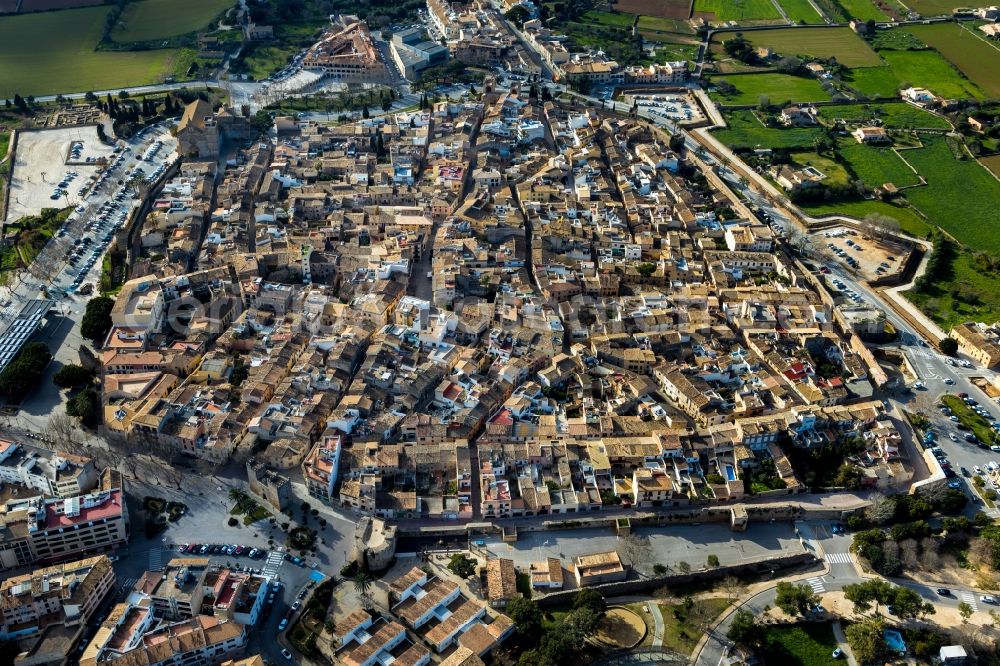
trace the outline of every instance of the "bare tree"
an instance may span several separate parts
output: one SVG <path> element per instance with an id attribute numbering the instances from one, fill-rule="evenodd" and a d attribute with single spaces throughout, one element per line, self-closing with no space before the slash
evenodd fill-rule
<path id="1" fill-rule="evenodd" d="M 737 577 L 730 575 L 722 579 L 720 586 L 726 594 L 727 599 L 731 602 L 733 601 L 744 593 L 746 589 L 746 585 Z"/>
<path id="2" fill-rule="evenodd" d="M 919 565 L 919 550 L 915 539 L 906 539 L 899 544 L 900 555 L 899 559 L 908 570 L 915 570 Z"/>
<path id="3" fill-rule="evenodd" d="M 936 549 L 927 549 L 922 552 L 920 560 L 922 567 L 926 570 L 932 571 L 940 568 L 941 564 L 941 558 Z"/>
<path id="4" fill-rule="evenodd" d="M 627 564 L 632 569 L 636 569 L 638 563 L 650 560 L 652 551 L 648 538 L 633 533 L 619 538 L 617 550 L 619 555 Z"/>
<path id="5" fill-rule="evenodd" d="M 994 551 L 994 547 L 992 542 L 981 538 L 975 538 L 971 540 L 969 549 L 970 557 L 975 563 L 987 563 L 993 561 Z"/>
<path id="6" fill-rule="evenodd" d="M 895 512 L 895 503 L 882 494 L 876 493 L 869 498 L 869 505 L 865 510 L 865 514 L 869 521 L 877 525 L 882 525 L 892 518 Z"/>

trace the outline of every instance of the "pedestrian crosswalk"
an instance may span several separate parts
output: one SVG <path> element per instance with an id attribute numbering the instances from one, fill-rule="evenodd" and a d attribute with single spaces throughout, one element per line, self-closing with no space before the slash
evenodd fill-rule
<path id="1" fill-rule="evenodd" d="M 846 553 L 827 553 L 825 557 L 826 561 L 831 564 L 853 564 L 853 557 L 851 553 L 844 552 Z"/>
<path id="2" fill-rule="evenodd" d="M 284 560 L 284 556 L 281 552 L 271 551 L 268 555 L 267 559 L 263 568 L 262 575 L 269 580 L 276 577 Z"/>
<path id="3" fill-rule="evenodd" d="M 972 608 L 973 612 L 978 611 L 977 604 L 977 600 L 975 594 L 972 592 L 967 591 L 963 591 L 959 594 L 961 601 L 967 604 Z"/>
<path id="4" fill-rule="evenodd" d="M 132 577 L 120 579 L 118 581 L 119 596 L 124 599 L 130 594 L 139 578 Z"/>
<path id="5" fill-rule="evenodd" d="M 807 584 L 808 584 L 815 594 L 821 594 L 826 591 L 824 584 L 821 578 L 817 577 L 813 577 L 806 580 Z"/>
<path id="6" fill-rule="evenodd" d="M 152 546 L 149 551 L 149 570 L 154 571 L 159 571 L 163 568 L 162 555 L 163 549 L 159 546 Z"/>

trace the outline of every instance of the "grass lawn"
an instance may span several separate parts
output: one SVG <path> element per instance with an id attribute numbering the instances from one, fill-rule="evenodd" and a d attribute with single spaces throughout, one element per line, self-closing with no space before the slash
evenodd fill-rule
<path id="1" fill-rule="evenodd" d="M 780 19 L 781 15 L 770 0 L 695 0 L 694 9 L 695 13 L 712 13 L 717 21 L 735 21 L 761 19 Z"/>
<path id="2" fill-rule="evenodd" d="M 954 415 L 958 417 L 959 421 L 968 427 L 971 431 L 981 442 L 991 443 L 994 439 L 994 432 L 989 423 L 983 418 L 974 412 L 956 395 L 945 394 L 941 396 L 941 402 L 951 409 Z"/>
<path id="3" fill-rule="evenodd" d="M 862 95 L 869 97 L 895 97 L 901 87 L 900 81 L 889 66 L 853 68 L 844 76 L 844 81 Z"/>
<path id="4" fill-rule="evenodd" d="M 832 657 L 832 651 L 838 647 L 831 626 L 825 623 L 812 623 L 800 625 L 768 627 L 761 655 L 765 663 L 786 666 L 837 666 L 843 662 Z"/>
<path id="5" fill-rule="evenodd" d="M 113 41 L 121 43 L 141 42 L 172 37 L 203 29 L 219 14 L 234 6 L 233 0 L 140 0 L 126 5 L 122 14 L 111 35 Z"/>
<path id="6" fill-rule="evenodd" d="M 873 213 L 884 214 L 897 220 L 900 224 L 902 230 L 914 236 L 925 237 L 933 228 L 914 211 L 908 208 L 876 200 L 863 200 L 861 201 L 841 202 L 801 207 L 804 212 L 813 217 L 823 217 L 836 214 L 844 215 L 859 219 L 863 219 L 867 215 Z"/>
<path id="7" fill-rule="evenodd" d="M 10 132 L 4 131 L 0 131 L 0 159 L 6 157 L 9 146 L 10 140 Z"/>
<path id="8" fill-rule="evenodd" d="M 702 633 L 697 627 L 692 625 L 691 619 L 693 615 L 702 614 L 715 618 L 731 604 L 726 598 L 718 597 L 695 599 L 692 608 L 686 610 L 683 603 L 669 604 L 659 604 L 664 623 L 664 635 L 663 646 L 685 655 L 690 655 Z"/>
<path id="9" fill-rule="evenodd" d="M 974 264 L 972 252 L 961 250 L 951 263 L 951 270 L 946 279 L 938 279 L 926 293 L 913 290 L 905 292 L 905 296 L 919 307 L 927 315 L 947 331 L 955 324 L 967 321 L 985 321 L 992 322 L 1000 319 L 1000 275 L 991 271 L 986 271 Z M 964 294 L 962 302 L 954 296 Z"/>
<path id="10" fill-rule="evenodd" d="M 983 99 L 983 92 L 976 85 L 961 75 L 952 64 L 935 51 L 927 50 L 924 51 L 884 51 L 880 53 L 895 74 L 902 87 L 916 85 L 927 88 L 937 95 L 947 98 L 966 98 Z"/>
<path id="11" fill-rule="evenodd" d="M 823 20 L 810 3 L 806 0 L 778 0 L 785 12 L 792 21 L 797 23 L 816 24 L 823 23 Z"/>
<path id="12" fill-rule="evenodd" d="M 889 148 L 868 146 L 861 145 L 852 139 L 841 141 L 839 153 L 848 164 L 853 172 L 870 187 L 874 188 L 890 181 L 897 186 L 913 185 L 919 183 L 919 177 L 904 162 L 896 152 Z"/>
<path id="13" fill-rule="evenodd" d="M 844 8 L 849 16 L 864 21 L 868 20 L 885 21 L 888 17 L 885 13 L 875 6 L 872 0 L 838 0 L 839 4 Z"/>
<path id="14" fill-rule="evenodd" d="M 23 96 L 74 92 L 131 86 L 160 81 L 172 70 L 176 51 L 172 49 L 129 52 L 95 52 L 109 7 L 94 7 L 0 17 L 0 97 L 12 97 L 16 92 Z"/>
<path id="15" fill-rule="evenodd" d="M 906 29 L 934 48 L 955 65 L 963 74 L 980 87 L 990 96 L 994 98 L 1000 97 L 1000 48 L 978 36 L 975 29 L 967 29 L 961 25 L 950 23 L 939 24 L 914 26 Z"/>
<path id="16" fill-rule="evenodd" d="M 876 118 L 880 119 L 886 128 L 898 128 L 947 129 L 951 126 L 946 119 L 931 113 L 902 102 L 894 103 L 884 103 L 837 105 L 817 107 L 819 117 L 830 121 L 841 119 L 850 122 L 864 122 Z"/>
<path id="17" fill-rule="evenodd" d="M 632 26 L 636 18 L 635 14 L 626 13 L 591 10 L 582 15 L 578 21 L 610 26 L 628 28 Z"/>
<path id="18" fill-rule="evenodd" d="M 263 79 L 287 65 L 292 56 L 302 48 L 312 43 L 316 32 L 320 29 L 321 25 L 313 22 L 303 24 L 279 24 L 275 26 L 275 41 L 266 43 L 257 42 L 244 47 L 243 54 L 232 68 L 234 72 L 248 74 L 255 80 Z"/>
<path id="19" fill-rule="evenodd" d="M 750 110 L 738 110 L 724 113 L 728 128 L 713 133 L 718 139 L 731 148 L 754 148 L 758 147 L 777 148 L 812 147 L 814 139 L 821 134 L 821 130 L 813 128 L 797 128 L 781 129 L 764 127 Z"/>
<path id="20" fill-rule="evenodd" d="M 904 151 L 903 156 L 928 182 L 928 186 L 906 191 L 907 200 L 925 214 L 929 220 L 939 225 L 961 242 L 975 249 L 1000 255 L 1000 236 L 995 231 L 997 204 L 1000 200 L 1000 184 L 994 176 L 973 159 L 956 160 L 945 139 L 940 137 L 924 137 L 924 148 Z"/>
<path id="21" fill-rule="evenodd" d="M 813 167 L 823 173 L 826 177 L 823 182 L 826 184 L 847 184 L 850 180 L 850 175 L 847 170 L 843 166 L 832 159 L 810 151 L 811 152 L 799 152 L 791 154 L 791 158 L 797 165 Z"/>
<path id="22" fill-rule="evenodd" d="M 783 104 L 787 101 L 798 102 L 828 101 L 830 97 L 821 87 L 818 80 L 777 73 L 761 73 L 732 76 L 712 77 L 711 82 L 727 81 L 738 90 L 735 94 L 724 96 L 717 92 L 712 93 L 713 97 L 723 104 L 740 105 L 758 105 L 763 97 L 767 97 L 772 104 Z"/>
<path id="23" fill-rule="evenodd" d="M 768 30 L 759 30 L 746 33 L 745 37 L 758 47 L 765 47 L 784 55 L 798 55 L 822 58 L 834 57 L 842 64 L 848 67 L 880 66 L 881 61 L 878 55 L 869 45 L 850 29 L 845 27 L 807 29 L 788 28 Z"/>

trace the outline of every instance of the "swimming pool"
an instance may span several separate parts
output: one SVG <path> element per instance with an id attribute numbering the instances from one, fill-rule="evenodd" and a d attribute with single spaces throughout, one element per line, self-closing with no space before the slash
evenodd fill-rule
<path id="1" fill-rule="evenodd" d="M 902 654 L 905 654 L 906 650 L 906 646 L 901 635 L 897 630 L 891 629 L 884 629 L 883 633 L 885 641 L 888 647 L 895 652 Z"/>
<path id="2" fill-rule="evenodd" d="M 732 465 L 724 465 L 724 468 L 726 477 L 728 481 L 736 481 L 736 476 L 735 471 Z"/>

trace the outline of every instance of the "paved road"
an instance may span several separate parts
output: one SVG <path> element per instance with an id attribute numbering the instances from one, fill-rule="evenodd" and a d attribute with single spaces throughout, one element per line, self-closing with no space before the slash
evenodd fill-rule
<path id="1" fill-rule="evenodd" d="M 817 570 L 816 575 L 807 577 L 800 582 L 810 586 L 816 594 L 842 590 L 845 585 L 860 582 L 864 579 L 854 565 L 849 550 L 851 539 L 850 535 L 834 535 L 830 529 L 831 523 L 815 521 L 795 523 L 806 547 L 822 557 L 825 571 Z M 725 638 L 736 611 L 725 617 L 715 630 L 711 632 L 701 652 L 695 656 L 696 666 L 720 666 L 729 662 L 725 659 L 732 642 Z M 893 583 L 914 589 L 922 598 L 938 607 L 956 608 L 961 601 L 971 602 L 976 610 L 983 610 L 974 605 L 979 593 L 974 589 L 949 587 L 949 596 L 938 595 L 934 587 L 895 578 Z M 776 589 L 772 586 L 757 593 L 739 607 L 750 611 L 756 615 L 762 615 L 766 606 L 775 607 Z"/>

